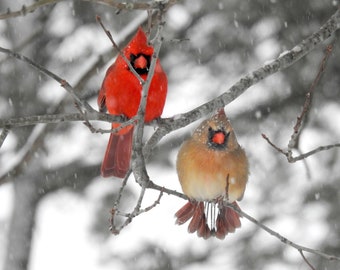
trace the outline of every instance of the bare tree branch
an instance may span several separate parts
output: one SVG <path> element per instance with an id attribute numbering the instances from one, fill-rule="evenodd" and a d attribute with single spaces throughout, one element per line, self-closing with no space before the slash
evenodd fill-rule
<path id="1" fill-rule="evenodd" d="M 143 152 L 143 144 L 144 122 L 145 111 L 146 107 L 148 94 L 151 82 L 153 77 L 158 56 L 162 43 L 162 39 L 161 35 L 163 27 L 162 21 L 162 17 L 160 17 L 160 22 L 159 22 L 154 44 L 153 43 L 154 50 L 148 74 L 146 79 L 143 85 L 141 99 L 138 110 L 137 115 L 139 120 L 135 128 L 133 136 L 133 144 L 132 163 L 131 167 L 135 178 L 138 183 L 144 186 L 149 180 L 149 178 L 146 170 L 144 153 Z"/>
<path id="2" fill-rule="evenodd" d="M 321 79 L 322 75 L 324 74 L 327 62 L 331 54 L 333 49 L 333 45 L 328 45 L 325 51 L 325 54 L 322 60 L 320 65 L 319 70 L 307 94 L 306 93 L 306 97 L 301 114 L 297 117 L 297 121 L 294 127 L 294 131 L 288 144 L 289 151 L 297 146 L 298 139 L 301 132 L 301 126 L 305 119 L 311 107 L 315 89 Z"/>
<path id="3" fill-rule="evenodd" d="M 151 154 L 153 148 L 162 138 L 170 132 L 185 126 L 214 111 L 228 104 L 242 94 L 253 85 L 267 77 L 290 66 L 321 44 L 325 40 L 333 35 L 340 27 L 340 13 L 338 9 L 333 16 L 316 32 L 289 51 L 281 55 L 276 59 L 243 77 L 224 93 L 218 97 L 188 112 L 170 118 L 158 120 L 158 128 L 143 147 L 142 140 L 144 121 L 144 114 L 146 99 L 156 60 L 161 44 L 162 23 L 159 23 L 158 33 L 155 40 L 155 55 L 152 60 L 149 75 L 143 86 L 143 94 L 137 117 L 138 122 L 134 136 L 134 146 L 132 168 L 136 181 L 142 186 L 134 210 L 130 213 L 122 213 L 118 208 L 121 197 L 129 177 L 127 175 L 120 189 L 118 197 L 114 204 L 111 228 L 113 233 L 118 232 L 130 223 L 134 217 L 154 208 L 159 202 L 164 192 L 187 200 L 187 197 L 182 193 L 159 186 L 149 180 L 145 166 L 145 161 Z M 66 81 L 27 58 L 9 50 L 0 47 L 0 51 L 25 62 L 29 64 L 61 84 L 75 100 L 81 110 L 79 114 L 50 115 L 46 116 L 34 116 L 5 120 L 0 120 L 0 127 L 4 128 L 0 137 L 2 141 L 6 138 L 9 128 L 30 125 L 34 125 L 38 123 L 56 123 L 64 121 L 85 121 L 88 126 L 92 127 L 89 121 L 98 120 L 110 122 L 118 122 L 126 120 L 121 118 L 103 114 L 97 112 L 85 101 L 78 97 L 73 89 Z M 298 245 L 274 231 L 239 209 L 235 209 L 232 205 L 228 205 L 235 211 L 284 243 L 298 250 L 308 265 L 308 261 L 304 258 L 303 251 L 317 255 L 330 260 L 340 260 L 340 258 L 312 249 Z M 160 10 L 161 3 L 149 2 L 143 7 L 136 3 L 130 4 L 107 0 L 85 0 L 110 5 L 120 9 L 155 9 Z M 0 19 L 24 15 L 28 12 L 32 12 L 41 6 L 60 2 L 56 0 L 42 0 L 27 8 L 23 6 L 22 10 L 17 13 L 8 11 L 5 15 L 0 15 Z M 158 199 L 152 204 L 144 209 L 140 209 L 145 193 L 148 188 L 160 191 Z M 114 215 L 122 215 L 127 218 L 121 228 L 115 228 Z M 323 151 L 328 147 L 338 147 L 340 144 L 336 144 L 317 151 Z M 164 1 L 168 6 L 176 1 Z M 279 148 L 275 147 L 278 151 L 285 152 Z M 312 150 L 309 155 L 314 154 Z M 306 104 L 311 102 L 306 100 Z M 97 131 L 93 127 L 92 131 Z"/>
<path id="4" fill-rule="evenodd" d="M 338 9 L 324 25 L 316 32 L 307 38 L 290 50 L 281 55 L 276 59 L 260 68 L 243 77 L 224 93 L 218 97 L 186 113 L 178 115 L 171 119 L 174 121 L 167 121 L 166 124 L 171 124 L 172 130 L 180 128 L 216 110 L 225 106 L 234 100 L 247 90 L 248 88 L 269 76 L 279 71 L 283 70 L 292 65 L 306 55 L 325 40 L 333 35 L 332 34 L 340 28 L 340 10 Z"/>
<path id="5" fill-rule="evenodd" d="M 169 188 L 162 187 L 154 183 L 154 182 L 150 180 L 148 183 L 148 184 L 147 188 L 154 189 L 159 191 L 163 193 L 165 193 L 169 195 L 173 195 L 183 199 L 188 200 L 189 198 L 185 195 L 184 194 L 179 192 L 175 190 L 167 189 Z"/>
<path id="6" fill-rule="evenodd" d="M 81 1 L 89 2 L 106 5 L 117 9 L 118 11 L 123 10 L 152 10 L 167 9 L 171 6 L 175 4 L 177 0 L 152 1 L 140 3 L 136 2 L 137 3 L 129 2 L 130 3 L 125 2 L 121 2 L 114 0 L 83 0 Z M 45 6 L 54 4 L 60 2 L 67 0 L 40 0 L 35 3 L 29 6 L 23 5 L 21 9 L 13 12 L 9 9 L 7 9 L 6 13 L 0 14 L 0 20 L 17 17 L 26 15 L 35 11 L 36 10 Z"/>
<path id="7" fill-rule="evenodd" d="M 97 14 L 96 19 L 97 21 L 100 25 L 111 42 L 114 48 L 118 53 L 124 60 L 127 65 L 128 65 L 129 69 L 139 81 L 142 85 L 144 82 L 144 81 L 136 71 L 130 62 L 121 50 L 114 40 L 109 30 L 107 30 L 107 29 L 102 22 L 101 18 Z"/>
<path id="8" fill-rule="evenodd" d="M 111 209 L 110 227 L 110 231 L 114 234 L 116 235 L 120 233 L 120 231 L 130 224 L 134 218 L 143 213 L 145 213 L 151 210 L 159 204 L 160 204 L 161 197 L 163 196 L 162 190 L 159 194 L 158 198 L 152 204 L 147 207 L 143 209 L 141 209 L 141 205 L 145 195 L 147 188 L 142 186 L 138 200 L 134 209 L 131 213 L 124 213 L 115 208 Z M 124 223 L 117 228 L 115 224 L 115 217 L 116 215 L 125 217 L 126 219 Z"/>
<path id="9" fill-rule="evenodd" d="M 164 130 L 156 133 L 161 136 L 156 140 L 158 141 L 168 133 L 171 131 L 181 128 L 228 104 L 234 100 L 253 85 L 267 77 L 277 72 L 285 69 L 292 65 L 318 46 L 325 40 L 333 35 L 340 27 L 340 12 L 338 9 L 325 24 L 316 32 L 297 45 L 292 49 L 271 62 L 243 77 L 231 87 L 226 92 L 212 100 L 186 113 L 180 114 L 170 118 L 162 119 L 158 121 L 160 128 Z M 111 120 L 105 120 L 102 118 L 98 118 L 96 114 L 92 115 L 88 113 L 87 118 L 89 120 L 101 120 L 110 122 Z M 73 115 L 74 118 L 70 117 L 71 121 L 82 121 L 86 119 Z M 8 120 L 0 120 L 0 128 L 9 124 Z M 31 123 L 27 122 L 24 124 L 20 124 L 20 126 L 27 125 L 33 125 L 37 122 Z M 10 50 L 5 49 L 10 55 L 15 57 Z M 65 117 L 64 115 L 59 121 L 64 121 Z M 64 80 L 58 77 L 59 78 L 58 82 L 63 82 Z M 44 123 L 49 123 L 48 120 L 44 120 Z M 53 119 L 52 123 L 58 120 Z M 13 121 L 17 123 L 21 121 Z M 111 116 L 105 116 L 109 118 Z M 117 121 L 112 119 L 112 121 Z"/>
<path id="10" fill-rule="evenodd" d="M 292 247 L 299 251 L 300 255 L 304 251 L 312 254 L 320 256 L 326 259 L 331 261 L 333 260 L 340 261 L 340 257 L 339 257 L 322 252 L 318 250 L 309 248 L 301 245 L 299 245 L 271 229 L 242 210 L 238 207 L 236 207 L 232 204 L 228 203 L 227 206 L 231 208 L 241 216 L 245 218 L 271 235 L 275 237 L 280 240 L 284 244 Z M 147 188 L 155 189 L 160 191 L 159 197 L 152 206 L 154 206 L 150 208 L 152 208 L 156 205 L 160 198 L 162 193 L 166 193 L 186 200 L 189 198 L 181 193 L 176 191 L 167 189 L 168 188 L 161 187 L 155 184 L 150 180 Z M 117 212 L 118 211 L 114 207 L 113 216 L 118 213 L 122 214 L 124 216 L 130 219 L 124 223 L 124 227 L 128 225 L 132 220 L 134 216 L 133 214 L 129 214 Z M 138 213 L 140 214 L 138 205 L 142 202 L 138 202 L 134 212 L 137 208 L 138 210 L 135 214 Z M 122 227 L 116 232 L 120 232 L 123 227 Z M 304 259 L 306 262 L 306 257 L 302 256 Z M 139 201 L 141 198 L 139 196 Z M 308 263 L 309 267 L 311 265 Z M 113 222 L 113 218 L 111 221 Z"/>
<path id="11" fill-rule="evenodd" d="M 122 116 L 119 116 L 102 113 L 95 111 L 91 112 L 87 112 L 86 115 L 78 113 L 58 114 L 51 114 L 43 115 L 29 116 L 7 119 L 0 119 L 0 128 L 11 127 L 11 128 L 27 126 L 35 125 L 41 123 L 49 124 L 53 124 L 65 122 L 84 121 L 90 120 L 95 121 L 103 121 L 111 123 L 112 122 L 122 122 L 126 121 L 126 118 Z M 102 132 L 106 134 L 106 131 Z"/>
<path id="12" fill-rule="evenodd" d="M 276 145 L 263 133 L 262 136 L 274 149 L 286 156 L 288 162 L 293 163 L 297 161 L 302 160 L 321 151 L 332 149 L 330 148 L 340 147 L 340 143 L 329 145 L 319 147 L 313 150 L 303 154 L 300 153 L 298 156 L 294 157 L 292 152 L 293 148 L 297 148 L 299 150 L 297 146 L 299 137 L 301 133 L 301 127 L 303 122 L 304 122 L 307 115 L 310 110 L 312 104 L 312 100 L 316 87 L 322 76 L 325 70 L 327 61 L 332 51 L 333 47 L 334 46 L 330 45 L 326 47 L 325 55 L 322 60 L 320 65 L 319 70 L 309 90 L 306 95 L 306 99 L 301 112 L 297 119 L 295 126 L 294 126 L 290 141 L 288 143 L 288 150 L 284 150 Z"/>
<path id="13" fill-rule="evenodd" d="M 302 250 L 298 250 L 300 254 L 306 263 L 312 270 L 316 270 L 313 266 L 307 259 L 304 255 L 303 251 Z"/>
<path id="14" fill-rule="evenodd" d="M 275 145 L 273 142 L 271 142 L 269 138 L 264 134 L 262 134 L 262 137 L 275 149 L 279 152 L 286 156 L 287 160 L 291 163 L 293 163 L 297 161 L 302 160 L 306 158 L 319 152 L 331 149 L 336 147 L 340 147 L 340 143 L 329 145 L 317 147 L 317 148 L 306 153 L 300 155 L 296 157 L 292 157 L 292 153 L 284 150 Z"/>
<path id="15" fill-rule="evenodd" d="M 2 14 L 0 14 L 0 20 L 17 17 L 20 16 L 25 16 L 26 14 L 34 12 L 36 9 L 49 5 L 63 1 L 64 0 L 41 0 L 29 6 L 23 5 L 21 9 L 17 11 L 12 12 L 10 9 L 7 9 L 7 12 Z"/>
<path id="16" fill-rule="evenodd" d="M 232 209 L 240 215 L 256 225 L 271 235 L 275 237 L 281 241 L 283 243 L 292 247 L 296 249 L 300 252 L 303 251 L 320 256 L 326 259 L 331 261 L 334 260 L 340 261 L 340 257 L 335 256 L 324 253 L 320 251 L 303 246 L 297 244 L 276 232 L 246 213 L 239 208 L 234 206 L 233 204 L 228 203 L 227 206 Z"/>
<path id="17" fill-rule="evenodd" d="M 3 165 L 0 172 L 0 185 L 7 182 L 11 177 L 7 176 L 15 173 L 12 172 L 16 172 L 18 168 L 22 165 L 22 161 L 27 159 L 33 151 L 35 147 L 36 142 L 40 139 L 46 128 L 46 125 L 42 124 L 38 125 L 36 125 L 33 129 L 25 144 L 20 150 L 21 151 L 17 151 L 15 158 L 11 163 L 7 162 L 5 166 Z"/>
<path id="18" fill-rule="evenodd" d="M 35 68 L 39 71 L 60 83 L 63 88 L 72 96 L 79 107 L 90 112 L 94 111 L 94 109 L 85 101 L 78 97 L 74 90 L 68 82 L 55 74 L 36 63 L 30 59 L 18 53 L 16 53 L 8 49 L 7 49 L 0 47 L 0 51 L 17 59 L 27 63 Z M 80 110 L 81 114 L 84 111 Z"/>
<path id="19" fill-rule="evenodd" d="M 159 202 L 163 193 L 163 188 L 160 192 L 158 199 L 150 206 L 143 210 L 139 210 L 144 199 L 145 192 L 147 189 L 150 181 L 147 173 L 143 151 L 143 145 L 144 119 L 148 93 L 151 82 L 154 72 L 162 41 L 161 37 L 162 25 L 160 22 L 154 44 L 154 51 L 148 74 L 146 80 L 141 82 L 143 87 L 141 99 L 137 114 L 138 121 L 134 130 L 133 139 L 132 170 L 135 180 L 141 187 L 140 193 L 134 209 L 131 213 L 121 213 L 117 207 L 119 203 L 121 195 L 120 194 L 114 204 L 114 208 L 111 210 L 110 229 L 113 234 L 118 234 L 125 227 L 132 222 L 133 219 L 140 214 L 148 211 L 155 207 Z M 117 227 L 115 224 L 115 215 L 125 216 L 126 220 L 121 226 Z M 120 192 L 123 192 L 127 179 L 131 173 L 129 171 L 121 188 Z M 112 38 L 110 34 L 103 25 L 101 25 L 111 40 Z M 115 44 L 113 41 L 112 39 L 112 43 Z"/>

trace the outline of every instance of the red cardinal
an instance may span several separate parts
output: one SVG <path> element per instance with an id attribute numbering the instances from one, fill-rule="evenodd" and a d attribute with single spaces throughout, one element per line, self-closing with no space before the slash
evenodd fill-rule
<path id="1" fill-rule="evenodd" d="M 118 56 L 114 64 L 108 69 L 100 90 L 98 98 L 98 105 L 101 112 L 107 111 L 113 115 L 122 115 L 131 118 L 137 114 L 138 108 L 141 100 L 142 84 L 138 79 L 131 71 L 128 65 L 121 55 Z M 101 175 L 104 177 L 114 176 L 123 178 L 129 170 L 132 146 L 133 125 L 122 128 L 118 133 L 111 133 L 103 162 L 101 168 Z M 141 26 L 135 35 L 129 43 L 123 50 L 123 53 L 135 70 L 143 80 L 146 80 L 149 70 L 154 48 L 147 43 L 147 38 Z M 157 59 L 154 74 L 152 78 L 148 94 L 145 115 L 145 122 L 149 122 L 161 115 L 164 107 L 167 91 L 167 77 L 161 66 L 159 59 Z M 112 123 L 112 128 L 120 127 L 120 123 Z"/>
<path id="2" fill-rule="evenodd" d="M 198 237 L 208 238 L 212 236 L 222 239 L 230 232 L 234 232 L 241 225 L 239 215 L 233 210 L 227 207 L 226 202 L 231 203 L 236 207 L 238 207 L 236 200 L 241 200 L 243 196 L 248 178 L 248 162 L 244 151 L 238 143 L 235 134 L 231 125 L 225 114 L 224 110 L 220 110 L 216 115 L 209 119 L 204 121 L 195 131 L 190 139 L 184 142 L 179 151 L 177 159 L 177 171 L 183 192 L 190 198 L 189 202 L 180 209 L 175 215 L 177 218 L 176 224 L 182 224 L 191 219 L 188 229 L 190 233 L 197 232 Z"/>

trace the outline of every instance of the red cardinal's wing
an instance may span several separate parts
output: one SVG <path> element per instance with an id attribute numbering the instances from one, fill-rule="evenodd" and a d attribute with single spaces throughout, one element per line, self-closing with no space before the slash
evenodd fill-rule
<path id="1" fill-rule="evenodd" d="M 99 92 L 97 102 L 99 109 L 100 112 L 105 112 L 107 111 L 106 104 L 106 92 L 104 87 L 102 87 Z"/>

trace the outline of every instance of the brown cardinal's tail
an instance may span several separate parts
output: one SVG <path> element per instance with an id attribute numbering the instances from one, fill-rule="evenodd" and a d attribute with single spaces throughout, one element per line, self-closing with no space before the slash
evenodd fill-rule
<path id="1" fill-rule="evenodd" d="M 222 239 L 224 239 L 227 234 L 230 233 L 234 232 L 237 227 L 238 229 L 241 225 L 240 218 L 237 212 L 236 212 L 232 209 L 228 207 L 224 206 L 220 207 L 219 212 L 217 216 L 215 226 L 216 226 L 215 230 L 215 234 L 217 238 Z M 236 202 L 231 203 L 237 207 L 239 207 Z"/>
<path id="2" fill-rule="evenodd" d="M 110 137 L 104 158 L 101 168 L 101 175 L 104 177 L 115 176 L 120 178 L 124 178 L 129 169 L 130 165 L 131 154 L 132 148 L 132 143 L 133 127 L 129 127 L 127 131 L 123 134 L 115 133 L 111 133 Z"/>
<path id="3" fill-rule="evenodd" d="M 206 239 L 211 236 L 215 236 L 220 239 L 224 239 L 227 234 L 235 231 L 235 229 L 241 226 L 240 219 L 239 215 L 232 209 L 223 205 L 223 201 L 216 204 L 211 202 L 189 202 L 184 205 L 181 209 L 176 212 L 175 217 L 177 218 L 176 223 L 180 225 L 186 222 L 191 218 L 188 228 L 188 232 L 192 233 L 197 231 L 197 235 Z M 237 203 L 235 202 L 232 204 L 237 207 L 238 207 Z"/>

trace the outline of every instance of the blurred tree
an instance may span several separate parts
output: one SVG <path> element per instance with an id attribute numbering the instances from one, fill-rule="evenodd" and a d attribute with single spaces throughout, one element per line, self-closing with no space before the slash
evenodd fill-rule
<path id="1" fill-rule="evenodd" d="M 340 65 L 339 32 L 335 33 L 327 42 L 290 67 L 258 83 L 225 108 L 250 158 L 251 168 L 250 182 L 242 208 L 283 235 L 316 249 L 339 256 L 340 218 L 338 209 L 340 198 L 339 150 L 335 148 L 314 155 L 295 164 L 290 164 L 260 136 L 263 132 L 278 146 L 286 148 L 296 120 L 304 103 L 306 94 L 315 78 L 327 44 L 333 42 L 333 49 L 322 78 L 316 88 L 312 106 L 304 125 L 296 152 L 306 152 L 321 145 L 340 143 L 339 75 Z M 169 78 L 169 93 L 164 115 L 170 117 L 190 110 L 222 94 L 238 79 L 293 47 L 318 29 L 339 7 L 338 1 L 330 0 L 277 1 L 273 0 L 248 1 L 224 0 L 179 0 L 165 14 L 164 40 L 160 56 Z M 67 122 L 56 124 L 43 124 L 12 128 L 0 151 L 0 187 L 12 184 L 14 192 L 14 205 L 7 232 L 6 253 L 3 269 L 10 270 L 28 269 L 38 207 L 45 197 L 61 189 L 68 189 L 85 196 L 88 187 L 99 174 L 99 168 L 106 142 L 102 135 L 90 133 L 88 128 L 78 122 Z M 0 46 L 21 53 L 71 83 L 79 96 L 94 104 L 105 70 L 115 54 L 107 38 L 96 22 L 95 14 L 100 15 L 121 47 L 140 23 L 146 22 L 146 10 L 118 10 L 99 1 L 54 1 L 37 9 L 32 13 L 5 17 L 7 11 L 23 10 L 22 5 L 30 6 L 32 2 L 3 0 L 0 4 L 0 13 L 4 15 L 0 23 Z M 122 269 L 157 269 L 266 269 L 309 268 L 297 251 L 268 236 L 257 226 L 248 227 L 244 218 L 244 227 L 232 237 L 221 242 L 209 241 L 185 245 L 181 251 L 164 247 L 162 242 L 152 241 L 138 243 L 132 253 L 122 257 L 116 249 L 109 253 L 105 263 L 119 261 Z M 15 60 L 5 55 L 0 55 L 0 79 L 1 83 L 0 112 L 1 120 L 26 116 L 77 112 L 72 98 L 58 84 L 23 62 Z M 192 129 L 186 128 L 185 133 L 173 132 L 160 143 L 151 159 L 150 167 L 160 168 L 158 172 L 174 170 L 174 152 Z M 105 242 L 109 237 L 105 218 L 118 192 L 119 183 L 115 189 L 102 196 L 93 217 L 92 234 L 101 236 L 100 241 Z M 316 269 L 339 269 L 340 263 L 313 255 L 305 254 Z M 127 186 L 122 201 L 123 209 L 129 209 L 136 193 L 132 186 Z M 142 230 L 131 223 L 131 230 Z M 177 197 L 171 196 L 169 200 L 176 201 Z M 133 4 L 144 1 L 127 1 Z M 172 242 L 180 241 L 173 237 Z"/>

